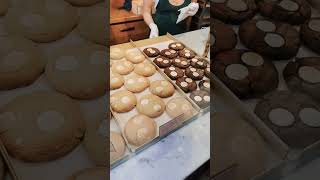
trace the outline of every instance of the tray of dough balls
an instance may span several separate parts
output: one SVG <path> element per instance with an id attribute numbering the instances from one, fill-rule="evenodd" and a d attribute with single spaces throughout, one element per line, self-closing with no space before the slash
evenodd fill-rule
<path id="1" fill-rule="evenodd" d="M 169 81 L 161 74 L 157 70 L 153 64 L 149 62 L 141 52 L 130 44 L 111 47 L 110 51 L 112 62 L 110 73 L 110 100 L 111 110 L 116 120 L 131 151 L 137 151 L 144 148 L 150 142 L 159 139 L 182 125 L 185 122 L 190 119 L 194 119 L 199 112 L 199 107 L 191 102 Z"/>
<path id="2" fill-rule="evenodd" d="M 208 110 L 210 105 L 210 82 L 209 78 L 210 70 L 210 64 L 208 60 L 197 55 L 194 51 L 175 39 L 169 34 L 167 34 L 168 40 L 163 42 L 151 44 L 144 46 L 140 46 L 139 48 L 152 62 L 156 66 L 174 83 L 191 99 L 202 109 Z"/>
<path id="3" fill-rule="evenodd" d="M 215 40 L 212 51 L 216 54 L 213 57 L 213 72 L 231 91 L 273 131 L 286 143 L 294 153 L 301 153 L 306 149 L 316 145 L 320 147 L 320 106 L 319 102 L 320 80 L 320 42 L 319 38 L 320 32 L 320 26 L 319 13 L 315 10 L 305 1 L 283 1 L 271 2 L 264 0 L 257 4 L 259 9 L 252 10 L 246 9 L 252 13 L 241 17 L 246 17 L 238 22 L 228 22 L 216 14 L 213 21 L 215 25 L 213 29 Z M 266 7 L 274 7 L 274 12 L 270 13 Z M 241 16 L 236 17 L 231 14 L 225 13 L 236 19 Z M 213 10 L 214 15 L 219 10 Z M 288 9 L 293 8 L 293 12 Z M 291 3 L 291 7 L 287 5 Z"/>
<path id="4" fill-rule="evenodd" d="M 210 171 L 216 179 L 250 180 L 272 168 L 276 167 L 284 163 L 288 151 L 288 147 L 263 123 L 253 113 L 243 106 L 241 101 L 219 80 L 214 76 L 212 80 L 215 87 L 211 90 L 213 101 L 211 105 L 215 107 L 212 118 L 214 130 L 211 140 L 213 152 L 211 155 L 213 159 L 211 167 L 216 167 Z"/>

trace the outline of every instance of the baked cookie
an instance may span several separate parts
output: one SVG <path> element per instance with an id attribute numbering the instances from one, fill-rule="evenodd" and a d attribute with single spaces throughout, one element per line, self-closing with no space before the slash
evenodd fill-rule
<path id="1" fill-rule="evenodd" d="M 40 49 L 31 41 L 26 39 L 14 36 L 0 36 L 1 47 L 0 50 L 0 90 L 8 90 L 26 86 L 31 84 L 41 75 L 44 70 L 46 61 L 44 55 Z"/>
<path id="2" fill-rule="evenodd" d="M 163 68 L 170 67 L 172 63 L 172 61 L 166 57 L 162 56 L 158 56 L 160 57 L 156 57 L 153 61 L 159 68 Z"/>
<path id="3" fill-rule="evenodd" d="M 140 113 L 152 118 L 155 118 L 159 116 L 164 112 L 165 108 L 165 104 L 163 100 L 159 97 L 155 95 L 151 94 L 147 94 L 147 95 L 142 96 L 139 100 L 137 104 L 137 111 Z"/>
<path id="4" fill-rule="evenodd" d="M 210 78 L 210 73 L 211 75 L 210 68 L 210 64 L 208 64 L 204 71 L 205 76 L 208 78 Z"/>
<path id="5" fill-rule="evenodd" d="M 288 24 L 266 20 L 261 19 L 259 20 L 254 19 L 245 22 L 240 26 L 239 31 L 239 36 L 242 42 L 246 47 L 255 51 L 262 55 L 270 57 L 272 60 L 276 60 L 289 59 L 297 54 L 300 46 L 300 36 L 298 31 L 292 26 Z"/>
<path id="6" fill-rule="evenodd" d="M 129 49 L 131 50 L 127 50 L 125 54 L 126 59 L 131 62 L 135 64 L 143 62 L 145 60 L 145 56 L 137 49 Z"/>
<path id="7" fill-rule="evenodd" d="M 68 180 L 84 180 L 88 179 L 97 180 L 103 180 L 107 179 L 107 174 L 105 173 L 109 170 L 107 168 L 101 167 L 97 167 L 95 168 L 91 168 L 82 170 L 77 172 L 73 175 L 68 178 Z"/>
<path id="8" fill-rule="evenodd" d="M 305 45 L 317 53 L 319 53 L 320 55 L 320 17 L 319 17 L 312 18 L 305 23 L 301 26 L 301 37 Z"/>
<path id="9" fill-rule="evenodd" d="M 72 31 L 78 22 L 78 13 L 76 8 L 72 6 L 68 3 L 64 1 L 48 0 L 31 0 L 19 2 L 19 6 L 13 6 L 7 13 L 5 17 L 5 22 L 6 28 L 10 34 L 17 34 L 37 42 L 49 42 L 57 40 L 62 38 Z"/>
<path id="10" fill-rule="evenodd" d="M 129 112 L 130 111 L 136 106 L 137 102 L 136 96 L 131 92 L 126 90 L 122 90 L 114 93 L 110 96 L 110 103 L 112 110 L 113 110 L 119 113 Z"/>
<path id="11" fill-rule="evenodd" d="M 106 6 L 105 3 L 99 3 L 99 4 L 86 8 L 84 12 L 82 11 L 79 22 L 79 24 L 77 27 L 77 32 L 78 32 L 80 36 L 89 41 L 95 43 L 109 47 L 110 46 L 109 41 L 110 37 L 111 39 L 110 42 L 114 40 L 112 38 L 117 37 L 111 33 L 113 31 L 109 31 L 105 24 L 106 22 L 106 9 L 105 11 Z M 109 35 L 110 32 L 110 36 Z"/>
<path id="12" fill-rule="evenodd" d="M 211 17 L 219 19 L 226 23 L 236 24 L 240 24 L 245 21 L 252 18 L 256 14 L 257 8 L 255 1 L 256 0 L 213 0 L 211 4 L 212 4 L 210 11 L 211 11 Z"/>
<path id="13" fill-rule="evenodd" d="M 138 114 L 129 119 L 124 128 L 124 133 L 129 143 L 135 146 L 140 146 L 150 141 L 156 137 L 157 131 L 157 125 L 154 120 L 144 115 Z"/>
<path id="14" fill-rule="evenodd" d="M 210 104 L 210 93 L 207 91 L 201 90 L 198 90 L 191 92 L 190 97 L 200 108 L 205 108 L 209 106 Z"/>
<path id="15" fill-rule="evenodd" d="M 182 77 L 182 78 L 177 79 L 176 84 L 186 93 L 193 91 L 197 89 L 197 85 L 195 81 L 190 78 L 186 77 Z"/>
<path id="16" fill-rule="evenodd" d="M 301 24 L 303 23 L 311 17 L 311 8 L 307 1 L 303 0 L 286 0 L 274 1 L 266 0 L 262 0 L 257 2 L 260 12 L 263 16 L 268 17 L 277 21 L 281 21 L 296 25 L 297 24 Z"/>
<path id="17" fill-rule="evenodd" d="M 110 50 L 110 56 L 111 60 L 119 60 L 125 57 L 125 53 L 123 49 L 121 48 L 115 47 L 111 47 Z"/>
<path id="18" fill-rule="evenodd" d="M 199 86 L 200 90 L 204 90 L 210 92 L 210 81 L 208 80 L 203 80 L 199 82 Z"/>
<path id="19" fill-rule="evenodd" d="M 271 61 L 267 59 L 254 52 L 246 50 L 231 50 L 229 51 L 225 51 L 218 54 L 213 62 L 213 71 L 215 75 L 229 87 L 231 91 L 235 93 L 238 97 L 243 99 L 259 97 L 277 88 L 279 83 L 278 74 L 277 70 Z"/>
<path id="20" fill-rule="evenodd" d="M 148 62 L 142 62 L 144 63 L 137 64 L 134 69 L 134 72 L 139 75 L 147 77 L 152 76 L 156 71 L 156 70 L 155 66 Z"/>
<path id="21" fill-rule="evenodd" d="M 195 57 L 196 58 L 192 58 L 191 61 L 191 66 L 195 67 L 196 68 L 203 69 L 207 68 L 208 62 L 207 60 Z"/>
<path id="22" fill-rule="evenodd" d="M 199 80 L 203 79 L 204 75 L 204 70 L 191 67 L 187 68 L 185 71 L 185 75 L 190 78 L 194 80 Z"/>
<path id="23" fill-rule="evenodd" d="M 107 70 L 106 68 L 107 54 L 105 51 L 105 47 L 96 45 L 90 46 L 67 46 L 55 49 L 56 50 L 51 56 L 46 67 L 45 73 L 50 85 L 54 87 L 58 91 L 65 94 L 77 99 L 91 99 L 96 98 L 102 96 L 106 93 L 107 85 Z"/>
<path id="24" fill-rule="evenodd" d="M 294 91 L 300 91 L 306 93 L 311 96 L 317 99 L 318 100 L 320 100 L 320 93 L 319 95 L 320 89 L 320 58 L 318 57 L 310 57 L 306 58 L 296 58 L 296 60 L 288 63 L 283 72 L 283 76 L 289 88 L 293 90 Z"/>
<path id="25" fill-rule="evenodd" d="M 172 63 L 173 65 L 179 68 L 184 69 L 190 66 L 190 60 L 187 59 L 182 57 L 178 57 L 174 59 L 173 58 Z"/>
<path id="26" fill-rule="evenodd" d="M 125 142 L 123 138 L 120 133 L 118 133 L 110 131 L 110 147 L 109 145 L 110 151 L 110 163 L 114 162 L 120 158 L 125 154 L 126 147 Z"/>
<path id="27" fill-rule="evenodd" d="M 90 6 L 100 2 L 103 2 L 103 0 L 65 0 L 68 2 L 72 4 L 72 5 L 79 6 Z"/>
<path id="28" fill-rule="evenodd" d="M 150 83 L 148 78 L 142 76 L 136 75 L 132 75 L 128 77 L 127 76 L 124 85 L 126 89 L 134 93 L 138 93 L 144 91 L 148 86 L 149 88 Z"/>
<path id="29" fill-rule="evenodd" d="M 5 15 L 9 7 L 9 0 L 2 0 L 0 3 L 0 16 L 1 16 Z"/>
<path id="30" fill-rule="evenodd" d="M 149 47 L 147 48 L 146 48 L 142 51 L 149 57 L 155 57 L 159 55 L 160 53 L 160 52 L 157 48 Z"/>
<path id="31" fill-rule="evenodd" d="M 110 90 L 113 90 L 118 89 L 122 87 L 124 83 L 124 79 L 123 76 L 122 76 L 119 74 L 110 72 Z"/>
<path id="32" fill-rule="evenodd" d="M 173 49 L 174 50 L 179 51 L 185 48 L 185 47 L 182 43 L 178 42 L 172 42 L 174 43 L 170 43 L 168 46 L 169 49 Z"/>
<path id="33" fill-rule="evenodd" d="M 170 82 L 163 80 L 156 80 L 158 81 L 153 81 L 150 86 L 150 88 L 149 88 L 151 93 L 160 97 L 163 98 L 171 97 L 175 92 L 175 88 L 174 87 Z"/>
<path id="34" fill-rule="evenodd" d="M 172 66 L 170 67 L 165 68 L 164 72 L 170 79 L 175 80 L 184 76 L 184 71 L 182 69 L 175 67 Z"/>
<path id="35" fill-rule="evenodd" d="M 211 25 L 210 23 L 211 31 L 211 43 L 210 50 L 213 54 L 214 55 L 222 51 L 234 49 L 237 43 L 237 35 L 233 29 L 222 22 L 216 19 L 211 19 Z"/>
<path id="36" fill-rule="evenodd" d="M 257 104 L 255 108 L 255 112 L 260 119 L 270 128 L 291 148 L 304 148 L 320 140 L 320 120 L 319 122 L 320 114 L 320 108 L 318 104 L 308 96 L 297 92 L 281 91 L 276 91 L 271 93 L 264 96 L 262 100 Z"/>
<path id="37" fill-rule="evenodd" d="M 182 97 L 175 97 L 177 98 L 173 98 L 169 101 L 168 102 L 166 106 L 166 111 L 171 118 L 175 118 L 182 115 L 182 118 L 185 120 L 191 117 L 192 117 L 195 112 L 194 108 L 193 107 L 189 101 Z"/>
<path id="38" fill-rule="evenodd" d="M 8 103 L 0 108 L 0 125 L 1 133 L 0 138 L 11 156 L 20 160 L 27 162 L 39 162 L 55 160 L 64 156 L 70 152 L 81 143 L 81 140 L 85 132 L 85 124 L 83 118 L 81 109 L 78 103 L 67 96 L 53 92 L 41 91 L 35 91 L 30 93 L 18 96 Z M 60 150 L 56 150 L 58 146 Z"/>
<path id="39" fill-rule="evenodd" d="M 196 53 L 193 51 L 189 49 L 184 49 L 179 51 L 179 56 L 185 58 L 190 59 L 195 57 Z"/>
<path id="40" fill-rule="evenodd" d="M 122 60 L 121 61 L 117 61 L 112 64 L 111 69 L 112 71 L 121 75 L 126 75 L 130 73 L 134 70 L 134 66 L 130 61 Z"/>
<path id="41" fill-rule="evenodd" d="M 176 51 L 172 49 L 163 49 L 165 50 L 161 50 L 160 54 L 165 57 L 170 58 L 168 59 L 172 59 L 178 56 L 178 51 Z"/>

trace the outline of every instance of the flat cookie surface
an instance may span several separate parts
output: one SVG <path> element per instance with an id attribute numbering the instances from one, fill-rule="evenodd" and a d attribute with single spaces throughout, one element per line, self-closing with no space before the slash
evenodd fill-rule
<path id="1" fill-rule="evenodd" d="M 138 111 L 138 112 L 152 118 L 158 117 L 164 112 L 165 108 L 165 104 L 163 100 L 159 97 L 155 95 L 151 94 L 149 94 L 142 96 L 139 100 L 136 107 Z"/>

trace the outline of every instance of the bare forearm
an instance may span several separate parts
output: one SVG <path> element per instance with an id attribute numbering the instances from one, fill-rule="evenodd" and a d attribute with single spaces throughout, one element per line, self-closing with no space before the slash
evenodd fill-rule
<path id="1" fill-rule="evenodd" d="M 152 23 L 154 23 L 153 19 L 150 13 L 146 12 L 144 14 L 143 12 L 143 17 L 146 24 L 148 25 Z"/>

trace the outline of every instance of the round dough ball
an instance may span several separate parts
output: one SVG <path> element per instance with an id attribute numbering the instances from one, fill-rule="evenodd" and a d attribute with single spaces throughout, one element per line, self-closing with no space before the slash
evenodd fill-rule
<path id="1" fill-rule="evenodd" d="M 166 98 L 172 96 L 174 94 L 175 90 L 174 86 L 169 82 L 165 80 L 156 80 L 158 81 L 153 81 L 150 86 L 150 92 L 153 94 L 158 96 L 162 98 Z"/>
<path id="2" fill-rule="evenodd" d="M 183 114 L 182 117 L 185 120 L 193 116 L 194 112 L 195 112 L 193 107 L 189 101 L 182 97 L 175 97 L 177 98 L 172 98 L 166 105 L 166 111 L 171 118 L 174 118 Z"/>
<path id="3" fill-rule="evenodd" d="M 152 64 L 148 62 L 144 62 L 144 63 L 137 64 L 135 67 L 134 72 L 139 75 L 147 77 L 151 76 L 156 72 L 156 68 Z"/>
<path id="4" fill-rule="evenodd" d="M 107 75 L 106 77 L 107 71 L 105 67 L 107 54 L 104 47 L 96 45 L 90 46 L 81 46 L 77 47 L 73 46 L 68 46 L 57 49 L 53 54 L 46 67 L 46 75 L 50 84 L 58 91 L 62 93 L 66 94 L 74 98 L 81 99 L 91 99 L 96 98 L 102 96 L 106 93 L 107 85 Z"/>
<path id="5" fill-rule="evenodd" d="M 190 98 L 201 108 L 203 109 L 204 108 L 208 107 L 210 104 L 210 93 L 208 91 L 200 90 L 195 90 L 197 91 L 193 91 L 190 95 Z"/>
<path id="6" fill-rule="evenodd" d="M 111 69 L 112 71 L 117 73 L 121 75 L 126 75 L 132 72 L 134 68 L 134 66 L 130 61 L 122 60 L 121 61 L 117 61 L 112 64 Z"/>
<path id="7" fill-rule="evenodd" d="M 25 86 L 32 84 L 42 73 L 44 70 L 46 61 L 43 54 L 39 48 L 31 41 L 26 39 L 14 36 L 0 36 L 1 47 L 0 48 L 0 90 L 8 90 Z"/>
<path id="8" fill-rule="evenodd" d="M 143 52 L 149 57 L 155 57 L 159 55 L 160 53 L 160 51 L 156 48 L 150 47 L 148 47 L 144 49 Z"/>
<path id="9" fill-rule="evenodd" d="M 111 130 L 110 135 L 110 163 L 111 163 L 117 160 L 123 156 L 125 152 L 126 148 L 125 142 L 123 138 L 120 133 L 112 132 Z"/>
<path id="10" fill-rule="evenodd" d="M 110 89 L 113 90 L 118 89 L 122 87 L 124 83 L 124 77 L 119 74 L 115 73 L 112 73 L 111 71 L 110 76 Z"/>
<path id="11" fill-rule="evenodd" d="M 212 43 L 210 47 L 214 55 L 222 51 L 229 50 L 233 49 L 236 45 L 237 43 L 237 35 L 232 28 L 220 21 L 215 19 L 211 19 L 211 30 L 212 28 L 211 35 L 211 39 Z"/>
<path id="12" fill-rule="evenodd" d="M 76 172 L 75 174 L 68 178 L 68 180 L 86 180 L 90 179 L 95 180 L 104 180 L 108 177 L 107 176 L 108 169 L 104 167 L 98 167 L 94 168 L 86 169 Z"/>
<path id="13" fill-rule="evenodd" d="M 85 132 L 85 125 L 80 107 L 78 103 L 67 96 L 57 93 L 42 91 L 34 91 L 34 92 L 18 96 L 4 106 L 0 110 L 0 128 L 2 132 L 0 136 L 9 154 L 15 158 L 28 162 L 38 162 L 55 160 L 64 156 L 73 150 L 79 144 L 80 144 Z"/>
<path id="14" fill-rule="evenodd" d="M 145 56 L 137 49 L 133 49 L 135 50 L 127 50 L 125 56 L 127 60 L 135 64 L 143 62 L 145 60 Z"/>
<path id="15" fill-rule="evenodd" d="M 116 47 L 111 47 L 110 50 L 110 58 L 113 60 L 117 60 L 122 59 L 125 55 L 125 53 L 123 49 Z"/>
<path id="16" fill-rule="evenodd" d="M 134 93 L 138 93 L 144 91 L 148 86 L 149 88 L 150 83 L 148 79 L 148 78 L 141 76 L 136 75 L 132 75 L 132 76 L 127 77 L 124 84 L 125 88 L 130 91 Z"/>
<path id="17" fill-rule="evenodd" d="M 183 50 L 185 47 L 182 43 L 178 42 L 172 42 L 174 43 L 170 43 L 168 46 L 168 48 L 178 51 Z"/>
<path id="18" fill-rule="evenodd" d="M 2 16 L 6 14 L 9 7 L 9 3 L 10 5 L 9 0 L 2 0 L 0 3 L 0 16 Z"/>
<path id="19" fill-rule="evenodd" d="M 147 94 L 147 95 L 142 96 L 139 100 L 137 104 L 137 109 L 139 113 L 143 114 L 149 116 L 147 117 L 155 118 L 159 116 L 164 112 L 165 108 L 165 104 L 163 100 L 159 97 L 155 95 L 151 94 Z"/>
<path id="20" fill-rule="evenodd" d="M 160 54 L 165 57 L 169 58 L 170 59 L 174 58 L 178 56 L 178 51 L 176 51 L 172 49 L 164 49 L 162 50 L 161 50 Z"/>
<path id="21" fill-rule="evenodd" d="M 112 109 L 117 112 L 121 113 L 130 111 L 136 106 L 137 102 L 136 96 L 131 92 L 126 90 L 122 90 L 114 93 L 110 96 L 110 104 Z"/>
<path id="22" fill-rule="evenodd" d="M 157 126 L 154 120 L 144 115 L 136 115 L 129 119 L 124 128 L 124 131 L 126 138 L 130 144 L 137 146 L 140 146 L 150 141 L 154 138 L 155 138 L 157 131 Z"/>
<path id="23" fill-rule="evenodd" d="M 105 0 L 65 0 L 68 2 L 72 4 L 72 5 L 79 6 L 90 6 L 100 2 L 102 2 Z"/>
<path id="24" fill-rule="evenodd" d="M 315 52 L 318 53 L 320 53 L 320 19 L 319 17 L 315 17 L 313 18 L 312 18 L 303 24 L 300 31 L 301 37 L 305 45 Z"/>
<path id="25" fill-rule="evenodd" d="M 20 35 L 32 40 L 36 42 L 49 42 L 54 41 L 60 39 L 64 37 L 70 32 L 71 32 L 78 22 L 78 13 L 76 8 L 72 6 L 68 3 L 64 1 L 50 0 L 29 0 L 19 2 L 19 6 L 15 6 L 10 9 L 5 17 L 5 22 L 8 32 Z"/>

